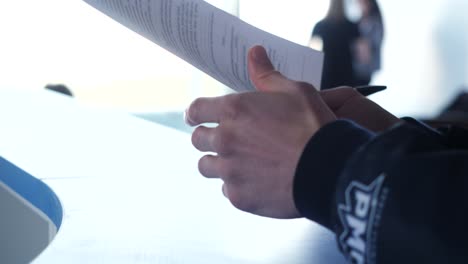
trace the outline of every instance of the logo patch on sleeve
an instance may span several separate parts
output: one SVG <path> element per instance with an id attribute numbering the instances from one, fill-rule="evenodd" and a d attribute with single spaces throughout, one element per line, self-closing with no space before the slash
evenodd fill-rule
<path id="1" fill-rule="evenodd" d="M 381 175 L 368 186 L 356 181 L 351 182 L 347 188 L 345 194 L 345 204 L 339 204 L 338 208 L 338 212 L 343 229 L 343 231 L 339 238 L 339 242 L 344 252 L 352 263 L 365 264 L 375 263 L 375 249 L 370 247 L 375 245 L 376 235 L 376 231 L 380 221 L 381 215 L 388 191 L 387 189 L 381 190 L 386 176 Z"/>

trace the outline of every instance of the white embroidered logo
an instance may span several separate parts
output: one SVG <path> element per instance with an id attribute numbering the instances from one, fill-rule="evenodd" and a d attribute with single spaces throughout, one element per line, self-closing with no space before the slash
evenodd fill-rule
<path id="1" fill-rule="evenodd" d="M 358 182 L 354 181 L 347 187 L 345 194 L 345 204 L 340 204 L 338 208 L 339 216 L 344 229 L 339 238 L 339 242 L 344 252 L 348 254 L 352 263 L 364 264 L 369 263 L 368 258 L 369 251 L 368 246 L 368 242 L 371 241 L 372 231 L 374 224 L 379 195 L 385 178 L 383 174 L 368 186 L 362 184 Z"/>

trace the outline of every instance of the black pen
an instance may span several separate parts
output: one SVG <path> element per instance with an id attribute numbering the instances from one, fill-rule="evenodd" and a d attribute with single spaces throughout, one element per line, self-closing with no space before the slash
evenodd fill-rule
<path id="1" fill-rule="evenodd" d="M 388 87 L 384 86 L 357 86 L 359 87 L 355 87 L 355 88 L 358 92 L 364 96 L 368 96 L 381 91 L 385 90 Z"/>

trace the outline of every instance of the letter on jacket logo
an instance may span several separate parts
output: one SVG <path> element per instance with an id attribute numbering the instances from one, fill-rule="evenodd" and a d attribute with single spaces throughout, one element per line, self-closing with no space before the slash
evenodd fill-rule
<path id="1" fill-rule="evenodd" d="M 361 264 L 368 263 L 366 260 L 368 253 L 367 243 L 371 234 L 370 229 L 374 223 L 374 218 L 378 200 L 378 198 L 384 179 L 383 174 L 368 186 L 362 184 L 356 181 L 354 181 L 347 187 L 345 195 L 345 204 L 340 204 L 338 210 L 341 222 L 343 226 L 343 233 L 340 235 L 339 242 L 343 250 L 350 257 L 352 262 Z"/>

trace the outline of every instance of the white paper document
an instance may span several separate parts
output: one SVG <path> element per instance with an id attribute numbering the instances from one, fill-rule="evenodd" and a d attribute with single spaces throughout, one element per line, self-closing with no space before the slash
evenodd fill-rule
<path id="1" fill-rule="evenodd" d="M 323 60 L 323 53 L 291 42 L 256 28 L 229 14 L 201 0 L 83 0 L 115 20 L 171 52 L 234 90 L 239 92 L 254 90 L 253 86 L 248 75 L 247 64 L 247 52 L 253 45 L 263 45 L 267 50 L 269 56 L 277 70 L 289 78 L 310 83 L 319 89 L 321 80 Z"/>

